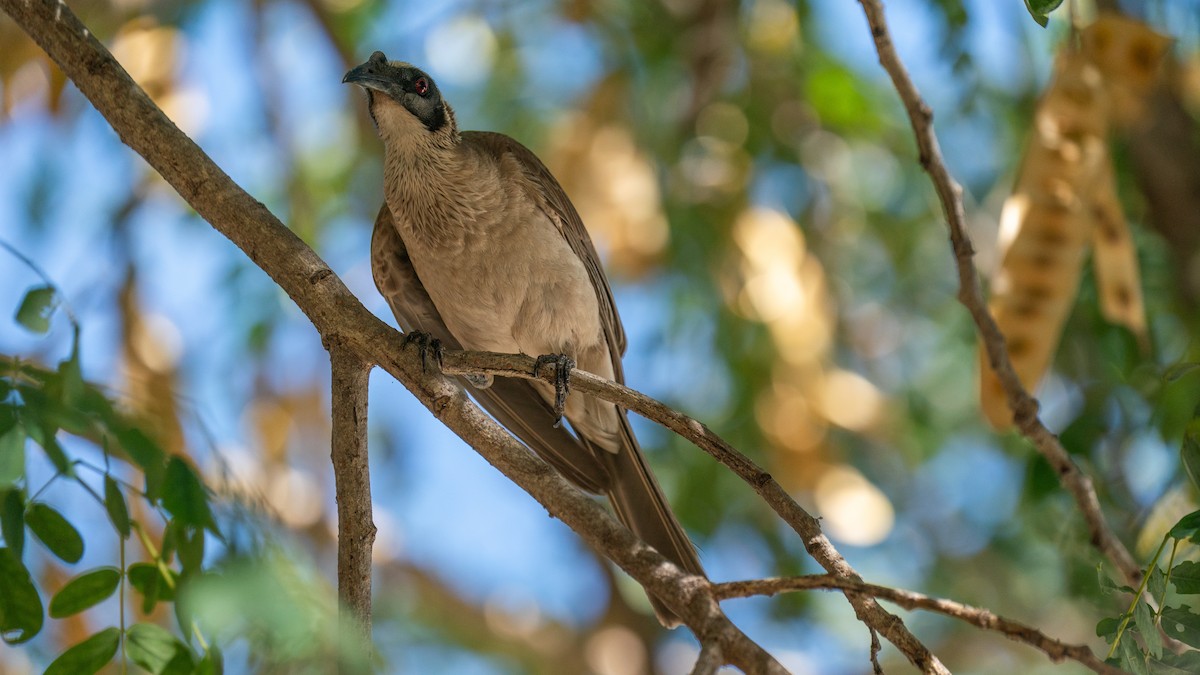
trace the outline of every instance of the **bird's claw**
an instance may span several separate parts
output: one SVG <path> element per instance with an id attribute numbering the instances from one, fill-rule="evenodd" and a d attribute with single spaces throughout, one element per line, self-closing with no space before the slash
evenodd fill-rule
<path id="1" fill-rule="evenodd" d="M 574 360 L 562 353 L 537 356 L 533 369 L 533 376 L 538 377 L 542 366 L 550 366 L 554 368 L 555 404 L 554 402 L 555 428 L 561 427 L 565 406 L 570 387 L 570 372 L 576 365 Z"/>
<path id="2" fill-rule="evenodd" d="M 417 331 L 412 331 L 405 334 L 404 345 L 407 346 L 413 344 L 417 345 L 420 354 L 423 372 L 428 373 L 428 357 L 431 351 L 435 362 L 440 370 L 443 366 L 444 348 L 440 340 L 434 338 L 428 333 Z"/>

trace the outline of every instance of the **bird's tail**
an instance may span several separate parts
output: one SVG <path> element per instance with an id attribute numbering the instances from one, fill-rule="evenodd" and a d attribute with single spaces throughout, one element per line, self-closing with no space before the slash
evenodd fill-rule
<path id="1" fill-rule="evenodd" d="M 667 502 L 666 498 L 651 471 L 630 426 L 624 410 L 619 410 L 622 429 L 622 448 L 616 454 L 596 447 L 597 454 L 606 459 L 612 480 L 607 494 L 619 519 L 635 534 L 685 571 L 700 576 L 705 576 L 697 551 Z M 651 594 L 650 600 L 657 616 L 664 626 L 673 627 L 680 625 L 679 618 Z"/>

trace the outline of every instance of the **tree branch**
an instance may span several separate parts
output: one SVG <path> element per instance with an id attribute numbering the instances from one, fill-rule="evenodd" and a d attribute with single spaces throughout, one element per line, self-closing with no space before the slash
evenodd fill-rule
<path id="1" fill-rule="evenodd" d="M 959 277 L 958 299 L 969 311 L 983 342 L 990 364 L 1003 386 L 1018 429 L 1054 469 L 1063 487 L 1072 495 L 1089 529 L 1092 544 L 1135 586 L 1140 582 L 1142 571 L 1124 545 L 1115 535 L 1106 521 L 1090 478 L 1075 465 L 1056 436 L 1048 430 L 1038 416 L 1038 403 L 1025 389 L 1014 371 L 1008 355 L 1005 340 L 988 310 L 982 291 L 978 272 L 973 262 L 974 250 L 966 229 L 961 186 L 950 176 L 933 129 L 932 112 L 910 78 L 893 45 L 880 0 L 859 0 L 868 21 L 881 64 L 891 78 L 909 116 L 919 152 L 919 161 L 933 183 L 946 219 Z"/>
<path id="2" fill-rule="evenodd" d="M 755 491 L 800 537 L 808 553 L 828 572 L 844 579 L 861 582 L 861 577 L 846 561 L 822 532 L 819 521 L 801 507 L 772 476 L 701 423 L 640 392 L 574 368 L 571 372 L 571 385 L 573 389 L 615 404 L 658 423 L 693 443 L 730 469 L 752 487 Z M 886 611 L 872 598 L 848 591 L 846 596 L 860 620 L 883 635 L 923 672 L 936 673 L 948 672 L 936 657 L 909 631 L 900 618 Z M 537 378 L 532 375 L 534 360 L 530 356 L 447 350 L 443 356 L 442 370 L 448 374 L 472 374 L 541 379 L 553 384 L 550 373 Z"/>
<path id="3" fill-rule="evenodd" d="M 1 8 L 46 51 L 117 132 L 122 141 L 139 153 L 205 220 L 239 247 L 293 299 L 325 340 L 357 358 L 364 365 L 377 363 L 406 386 L 435 416 L 523 489 L 675 611 L 704 644 L 718 644 L 725 659 L 748 673 L 786 673 L 778 662 L 725 618 L 706 579 L 685 574 L 617 522 L 603 507 L 567 482 L 467 399 L 464 393 L 441 376 L 425 374 L 415 352 L 405 352 L 401 336 L 365 309 L 326 264 L 262 205 L 239 187 L 169 120 L 62 1 L 50 0 L 0 0 Z"/>
<path id="4" fill-rule="evenodd" d="M 921 609 L 953 617 L 982 629 L 1001 633 L 1013 640 L 1032 646 L 1044 652 L 1054 663 L 1072 659 L 1095 672 L 1107 675 L 1118 675 L 1124 671 L 1104 663 L 1088 646 L 1066 644 L 1022 623 L 1001 617 L 990 611 L 953 601 L 929 596 L 911 591 L 838 578 L 832 575 L 812 575 L 797 577 L 761 579 L 714 584 L 714 593 L 719 600 L 765 595 L 769 596 L 792 591 L 824 589 L 852 590 L 892 602 L 908 610 Z"/>
<path id="5" fill-rule="evenodd" d="M 338 516 L 338 590 L 343 605 L 356 625 L 355 629 L 370 645 L 371 625 L 372 553 L 376 530 L 373 520 L 367 444 L 367 421 L 369 365 L 351 351 L 335 343 L 329 345 L 332 376 L 332 455 Z"/>

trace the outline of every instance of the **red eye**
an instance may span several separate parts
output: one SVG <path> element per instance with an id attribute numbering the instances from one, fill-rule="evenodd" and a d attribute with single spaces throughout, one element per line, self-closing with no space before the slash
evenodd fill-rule
<path id="1" fill-rule="evenodd" d="M 429 83 L 427 79 L 423 77 L 419 77 L 413 82 L 414 91 L 418 94 L 422 96 L 426 95 L 429 90 Z"/>

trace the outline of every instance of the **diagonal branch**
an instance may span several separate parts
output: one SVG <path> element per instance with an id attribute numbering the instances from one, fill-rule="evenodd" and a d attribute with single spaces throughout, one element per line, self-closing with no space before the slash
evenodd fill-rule
<path id="1" fill-rule="evenodd" d="M 1056 435 L 1049 431 L 1038 416 L 1038 403 L 1023 387 L 1012 366 L 1003 337 L 987 308 L 978 273 L 973 261 L 974 249 L 966 229 L 961 187 L 948 173 L 933 127 L 933 113 L 921 96 L 895 50 L 885 18 L 881 0 L 859 0 L 868 21 L 881 64 L 891 78 L 909 116 L 918 147 L 920 163 L 933 182 L 946 219 L 959 277 L 958 299 L 969 311 L 984 344 L 990 364 L 1003 386 L 1018 429 L 1054 469 L 1062 486 L 1071 494 L 1083 516 L 1091 536 L 1091 543 L 1135 586 L 1141 581 L 1142 571 L 1124 545 L 1115 535 L 1105 519 L 1091 479 L 1074 464 Z"/>
<path id="2" fill-rule="evenodd" d="M 602 506 L 568 483 L 468 400 L 463 392 L 440 376 L 425 374 L 415 353 L 404 351 L 401 336 L 365 309 L 327 265 L 263 206 L 232 181 L 211 159 L 170 121 L 63 2 L 52 0 L 0 0 L 2 9 L 49 54 L 129 146 L 141 155 L 201 216 L 236 245 L 298 304 L 327 344 L 344 351 L 365 365 L 379 364 L 408 388 L 433 414 L 518 485 L 675 611 L 704 644 L 719 645 L 723 659 L 749 673 L 785 673 L 779 663 L 729 621 L 712 595 L 708 580 L 684 573 L 618 523 Z"/>
<path id="3" fill-rule="evenodd" d="M 862 582 L 861 578 L 821 531 L 819 521 L 806 511 L 764 470 L 701 423 L 640 392 L 574 368 L 571 372 L 572 388 L 638 413 L 685 438 L 726 466 L 751 486 L 774 511 L 799 534 L 808 553 L 829 573 L 853 582 Z M 882 608 L 873 598 L 847 590 L 846 595 L 860 620 L 892 642 L 910 661 L 924 672 L 948 672 L 940 662 L 906 627 L 901 619 Z M 448 374 L 481 374 L 553 381 L 550 374 L 537 378 L 532 375 L 534 360 L 530 356 L 464 351 L 446 351 L 443 356 L 442 370 Z"/>
<path id="4" fill-rule="evenodd" d="M 1118 675 L 1124 671 L 1104 663 L 1090 648 L 1084 645 L 1072 645 L 1053 638 L 1030 626 L 999 616 L 988 610 L 945 599 L 933 597 L 911 591 L 838 578 L 832 575 L 813 575 L 797 577 L 762 579 L 715 584 L 714 593 L 721 600 L 804 590 L 827 589 L 852 590 L 892 602 L 908 610 L 922 609 L 958 619 L 982 629 L 1001 633 L 1013 640 L 1029 645 L 1042 651 L 1053 661 L 1073 660 L 1095 672 L 1105 675 Z"/>

